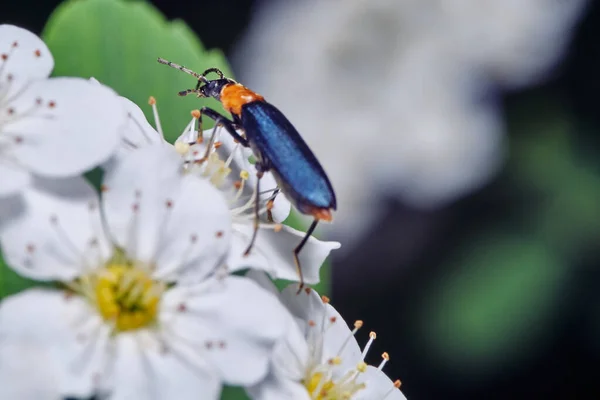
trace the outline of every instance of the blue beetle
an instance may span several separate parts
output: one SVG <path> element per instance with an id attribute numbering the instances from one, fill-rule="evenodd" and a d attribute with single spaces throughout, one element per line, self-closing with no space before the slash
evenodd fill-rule
<path id="1" fill-rule="evenodd" d="M 178 92 L 181 97 L 192 93 L 200 97 L 211 97 L 217 99 L 232 116 L 232 121 L 211 108 L 206 107 L 200 108 L 200 113 L 212 119 L 227 130 L 229 134 L 243 146 L 251 148 L 257 160 L 256 165 L 257 175 L 254 227 L 253 235 L 244 255 L 249 254 L 256 239 L 259 226 L 259 189 L 260 179 L 266 171 L 272 172 L 280 189 L 300 213 L 313 216 L 314 220 L 303 238 L 293 251 L 293 255 L 300 279 L 300 289 L 303 285 L 303 275 L 298 255 L 320 220 L 332 222 L 332 210 L 336 210 L 336 197 L 331 184 L 324 170 L 315 156 L 298 132 L 281 111 L 267 101 L 260 95 L 227 77 L 218 68 L 211 68 L 200 74 L 178 64 L 159 58 L 158 62 L 180 70 L 193 76 L 198 80 L 197 87 Z M 211 80 L 205 77 L 210 73 L 216 73 L 219 78 Z M 238 130 L 243 131 L 244 136 L 239 134 Z"/>

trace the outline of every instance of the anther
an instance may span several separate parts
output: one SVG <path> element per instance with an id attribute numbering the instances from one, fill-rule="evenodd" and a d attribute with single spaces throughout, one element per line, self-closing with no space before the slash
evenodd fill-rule
<path id="1" fill-rule="evenodd" d="M 243 180 L 248 180 L 249 178 L 249 172 L 245 170 L 242 170 L 240 173 L 240 178 Z"/>
<path id="2" fill-rule="evenodd" d="M 355 330 L 356 330 L 360 329 L 363 325 L 363 321 L 361 320 L 357 320 L 354 322 L 354 326 Z"/>
<path id="3" fill-rule="evenodd" d="M 323 295 L 321 298 L 323 303 L 325 304 L 329 304 L 330 300 L 327 296 Z"/>
<path id="4" fill-rule="evenodd" d="M 337 356 L 332 358 L 331 358 L 327 361 L 329 365 L 339 365 L 343 362 L 342 361 L 341 357 Z"/>
<path id="5" fill-rule="evenodd" d="M 356 367 L 357 371 L 361 373 L 362 373 L 366 372 L 367 368 L 367 365 L 364 361 L 359 363 L 358 364 Z"/>
<path id="6" fill-rule="evenodd" d="M 310 287 L 306 287 L 304 290 L 307 295 L 310 295 L 311 293 L 311 289 Z"/>
<path id="7" fill-rule="evenodd" d="M 192 110 L 191 113 L 192 117 L 196 119 L 199 119 L 201 116 L 200 110 L 196 109 L 194 110 Z"/>
<path id="8" fill-rule="evenodd" d="M 156 99 L 152 96 L 150 96 L 148 102 L 149 106 L 150 104 L 151 106 L 156 104 Z"/>
<path id="9" fill-rule="evenodd" d="M 221 147 L 222 146 L 222 142 L 218 141 L 214 142 L 214 148 L 217 149 Z"/>
<path id="10" fill-rule="evenodd" d="M 279 232 L 283 229 L 283 225 L 278 223 L 277 225 L 276 223 L 273 229 L 275 233 Z"/>
<path id="11" fill-rule="evenodd" d="M 233 183 L 235 189 L 240 189 L 242 185 L 242 181 L 240 181 L 238 180 Z"/>
<path id="12" fill-rule="evenodd" d="M 178 154 L 183 155 L 187 154 L 190 148 L 190 145 L 187 143 L 180 141 L 176 141 L 174 147 Z"/>
<path id="13" fill-rule="evenodd" d="M 380 370 L 382 370 L 385 365 L 390 359 L 389 354 L 386 352 L 385 351 L 382 355 L 382 360 L 378 367 L 376 367 Z"/>
<path id="14" fill-rule="evenodd" d="M 397 390 L 398 389 L 401 387 L 401 382 L 398 378 L 395 382 L 394 380 L 394 386 Z"/>

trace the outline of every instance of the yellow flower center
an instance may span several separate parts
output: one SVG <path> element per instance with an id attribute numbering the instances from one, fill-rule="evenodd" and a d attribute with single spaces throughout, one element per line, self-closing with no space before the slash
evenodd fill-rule
<path id="1" fill-rule="evenodd" d="M 86 297 L 96 308 L 102 317 L 113 326 L 115 332 L 131 331 L 149 326 L 155 323 L 162 294 L 165 289 L 165 284 L 152 279 L 147 269 L 137 266 L 125 257 L 122 251 L 118 250 L 112 259 L 102 268 L 82 276 L 75 281 L 66 285 L 69 289 Z"/>
<path id="2" fill-rule="evenodd" d="M 356 382 L 358 375 L 366 370 L 366 364 L 362 363 L 357 366 L 357 369 L 349 371 L 341 378 L 335 380 L 331 378 L 332 373 L 324 372 L 340 364 L 335 362 L 330 362 L 326 365 L 320 365 L 311 372 L 303 382 L 312 400 L 351 400 L 356 393 L 365 388 L 365 384 Z"/>

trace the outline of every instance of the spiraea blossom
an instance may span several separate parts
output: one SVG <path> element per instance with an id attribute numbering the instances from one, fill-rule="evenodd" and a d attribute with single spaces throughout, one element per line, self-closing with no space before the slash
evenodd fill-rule
<path id="1" fill-rule="evenodd" d="M 115 93 L 102 85 L 92 85 L 86 80 L 78 78 L 47 78 L 55 65 L 48 47 L 34 34 L 24 29 L 10 25 L 0 25 L 0 196 L 4 197 L 18 192 L 30 182 L 33 176 L 62 177 L 78 175 L 108 159 L 115 150 L 120 140 L 120 130 L 125 122 L 126 115 Z"/>
<path id="2" fill-rule="evenodd" d="M 224 196 L 207 181 L 181 172 L 181 157 L 172 147 L 159 144 L 137 150 L 119 162 L 105 178 L 101 200 L 82 178 L 34 180 L 19 199 L 6 200 L 0 206 L 0 241 L 7 264 L 23 275 L 34 279 L 59 281 L 59 288 L 30 289 L 5 299 L 0 305 L 0 356 L 15 354 L 24 349 L 36 352 L 42 365 L 30 364 L 31 373 L 22 375 L 24 360 L 15 363 L 0 361 L 0 398 L 35 398 L 88 397 L 94 394 L 105 395 L 112 399 L 218 399 L 222 383 L 237 385 L 255 385 L 267 374 L 273 346 L 285 331 L 286 311 L 277 298 L 248 278 L 230 275 L 223 268 L 232 239 L 230 214 Z M 39 378 L 37 387 L 30 387 L 29 375 Z M 40 385 L 47 385 L 48 393 L 39 397 Z"/>
<path id="3" fill-rule="evenodd" d="M 272 278 L 297 281 L 299 277 L 293 259 L 292 252 L 305 234 L 281 223 L 289 216 L 291 206 L 284 194 L 275 192 L 277 185 L 271 172 L 264 173 L 260 183 L 259 210 L 261 217 L 260 229 L 256 241 L 249 254 L 244 254 L 248 246 L 252 235 L 256 192 L 256 169 L 250 161 L 252 154 L 251 150 L 243 147 L 221 128 L 217 128 L 214 145 L 210 147 L 210 151 L 206 153 L 206 147 L 213 133 L 213 129 L 204 130 L 199 137 L 197 129 L 198 119 L 200 115 L 197 110 L 192 112 L 192 118 L 174 145 L 186 164 L 186 173 L 209 181 L 227 197 L 232 224 L 232 247 L 226 263 L 231 272 L 249 268 L 263 270 L 269 273 Z M 129 127 L 126 131 L 121 150 L 109 165 L 115 165 L 133 151 L 155 143 L 165 143 L 155 99 L 150 98 L 154 114 L 156 129 L 152 128 L 136 105 L 124 99 L 129 114 Z M 309 284 L 319 283 L 320 268 L 326 258 L 332 250 L 341 247 L 338 242 L 321 241 L 311 236 L 299 256 L 302 267 L 304 281 Z"/>
<path id="4" fill-rule="evenodd" d="M 400 389 L 400 380 L 392 382 L 382 370 L 390 358 L 388 353 L 382 353 L 382 360 L 378 366 L 367 365 L 365 359 L 376 336 L 374 332 L 370 333 L 369 340 L 361 351 L 354 335 L 363 325 L 363 321 L 355 321 L 351 330 L 337 311 L 330 305 L 327 297 L 321 297 L 312 289 L 308 288 L 298 293 L 298 284 L 292 284 L 279 294 L 281 302 L 286 305 L 292 316 L 293 322 L 288 325 L 288 332 L 282 341 L 275 347 L 270 374 L 265 380 L 247 390 L 248 394 L 255 400 L 406 400 Z M 251 276 L 264 287 L 277 293 L 270 281 L 262 273 L 250 272 Z"/>

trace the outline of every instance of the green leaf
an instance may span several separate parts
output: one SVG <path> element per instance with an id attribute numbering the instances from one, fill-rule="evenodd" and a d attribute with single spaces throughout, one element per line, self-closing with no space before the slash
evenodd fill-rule
<path id="1" fill-rule="evenodd" d="M 194 87 L 197 81 L 187 74 L 157 63 L 157 58 L 162 57 L 201 72 L 210 67 L 219 67 L 228 76 L 232 75 L 222 52 L 216 50 L 206 51 L 200 41 L 183 21 L 168 22 L 155 7 L 145 2 L 127 2 L 116 0 L 70 0 L 58 7 L 51 16 L 42 35 L 52 52 L 56 62 L 54 76 L 67 76 L 94 77 L 139 105 L 149 120 L 153 122 L 151 109 L 148 103 L 149 95 L 156 98 L 165 135 L 172 142 L 191 119 L 190 111 L 206 105 L 218 109 L 223 109 L 214 99 L 198 99 L 192 95 L 182 99 L 176 95 L 178 91 Z M 206 120 L 204 128 L 212 127 L 212 122 Z"/>
<path id="2" fill-rule="evenodd" d="M 249 398 L 246 394 L 244 390 L 242 388 L 234 387 L 225 387 L 223 390 L 221 397 L 221 400 L 248 400 Z"/>
<path id="3" fill-rule="evenodd" d="M 7 266 L 3 259 L 1 252 L 0 254 L 0 300 L 4 299 L 3 298 L 33 286 L 37 284 L 35 281 L 22 277 L 15 272 Z"/>
<path id="4" fill-rule="evenodd" d="M 516 363 L 515 359 L 522 359 L 535 349 L 548 330 L 560 307 L 562 284 L 569 270 L 544 243 L 534 238 L 513 234 L 489 235 L 473 243 L 469 253 L 459 257 L 456 264 L 446 266 L 448 273 L 433 293 L 418 312 L 422 319 L 419 325 L 420 334 L 425 339 L 435 361 L 459 373 L 484 373 L 488 369 L 502 368 L 505 362 Z"/>

